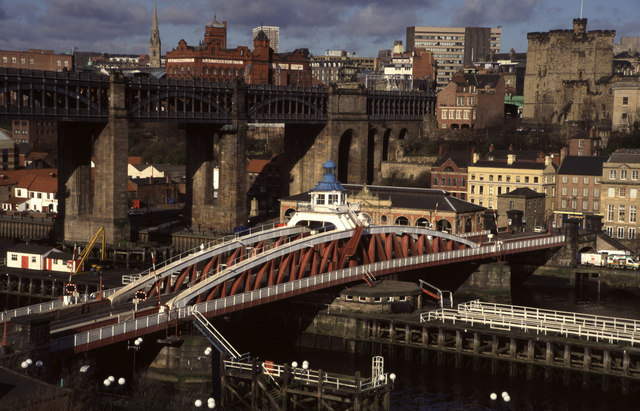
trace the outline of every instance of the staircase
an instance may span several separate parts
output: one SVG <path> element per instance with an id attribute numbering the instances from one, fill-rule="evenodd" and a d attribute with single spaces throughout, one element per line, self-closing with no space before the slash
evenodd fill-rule
<path id="1" fill-rule="evenodd" d="M 193 313 L 194 317 L 193 324 L 218 351 L 225 354 L 230 358 L 237 361 L 241 356 L 238 352 L 207 319 L 203 314 L 194 309 Z"/>
<path id="2" fill-rule="evenodd" d="M 453 308 L 453 299 L 451 291 L 446 291 L 441 290 L 437 287 L 423 280 L 419 279 L 419 282 L 423 292 L 437 301 L 441 309 L 442 308 Z"/>

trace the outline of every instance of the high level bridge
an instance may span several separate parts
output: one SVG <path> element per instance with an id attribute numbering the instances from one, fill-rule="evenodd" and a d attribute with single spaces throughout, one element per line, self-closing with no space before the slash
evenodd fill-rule
<path id="1" fill-rule="evenodd" d="M 556 249 L 564 245 L 564 236 L 546 236 L 494 243 L 481 244 L 469 238 L 456 236 L 419 227 L 395 226 L 359 226 L 353 230 L 322 232 L 312 232 L 296 227 L 278 227 L 253 233 L 216 244 L 206 244 L 142 275 L 128 286 L 107 293 L 113 310 L 91 316 L 83 315 L 52 327 L 52 349 L 82 352 L 163 330 L 171 324 L 193 320 L 196 311 L 210 318 L 338 285 L 385 275 L 435 266 L 500 258 L 508 255 L 548 249 Z M 137 311 L 132 319 L 132 299 L 138 290 L 146 290 L 150 299 L 162 301 L 161 308 L 156 302 Z"/>
<path id="2" fill-rule="evenodd" d="M 328 158 L 337 159 L 339 178 L 344 183 L 376 183 L 382 161 L 394 159 L 399 140 L 420 136 L 424 118 L 435 112 L 435 95 L 416 92 L 386 92 L 314 87 L 308 88 L 214 83 L 195 81 L 142 78 L 126 78 L 115 73 L 109 76 L 90 73 L 67 72 L 63 73 L 0 68 L 0 120 L 20 119 L 56 121 L 58 125 L 59 180 L 59 216 L 56 229 L 57 237 L 72 241 L 86 241 L 101 226 L 105 227 L 108 244 L 128 239 L 130 230 L 127 215 L 127 161 L 129 124 L 138 122 L 175 123 L 185 130 L 187 167 L 187 203 L 185 216 L 192 225 L 229 229 L 247 222 L 245 144 L 248 122 L 276 122 L 285 124 L 284 156 L 286 163 L 281 167 L 290 195 L 308 190 L 318 181 L 320 164 Z M 216 159 L 220 164 L 220 185 L 216 199 L 213 194 L 213 169 Z M 218 142 L 219 158 L 214 157 L 214 141 Z M 91 166 L 92 158 L 95 165 L 93 177 Z"/>

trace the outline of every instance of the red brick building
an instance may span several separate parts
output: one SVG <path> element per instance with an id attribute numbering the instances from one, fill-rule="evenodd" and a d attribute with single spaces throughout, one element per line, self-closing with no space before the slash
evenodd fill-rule
<path id="1" fill-rule="evenodd" d="M 431 170 L 431 177 L 432 181 L 431 188 L 449 191 L 455 197 L 465 200 L 467 199 L 467 166 L 471 163 L 474 151 L 474 149 L 450 151 L 447 146 L 441 145 L 439 152 L 439 156 Z"/>
<path id="2" fill-rule="evenodd" d="M 29 69 L 36 70 L 56 71 L 60 72 L 66 69 L 69 71 L 73 70 L 73 56 L 68 54 L 56 54 L 51 50 L 31 49 L 27 51 L 0 51 L 0 67 L 7 68 Z"/>
<path id="3" fill-rule="evenodd" d="M 504 121 L 504 99 L 505 93 L 504 80 L 501 73 L 489 73 L 481 71 L 479 72 L 467 73 L 459 72 L 454 75 L 450 83 L 437 94 L 437 115 L 438 127 L 444 129 L 449 128 L 453 129 L 470 128 L 485 128 Z"/>
<path id="4" fill-rule="evenodd" d="M 178 48 L 166 53 L 166 68 L 167 78 L 184 79 L 203 79 L 212 81 L 229 82 L 236 78 L 240 78 L 247 84 L 291 85 L 310 86 L 312 81 L 309 59 L 310 55 L 308 49 L 298 49 L 289 53 L 274 53 L 269 44 L 269 39 L 263 31 L 259 31 L 253 41 L 253 52 L 247 46 L 239 46 L 234 49 L 227 49 L 227 22 L 220 23 L 215 18 L 206 26 L 203 44 L 196 46 L 190 46 L 183 40 L 179 41 Z"/>

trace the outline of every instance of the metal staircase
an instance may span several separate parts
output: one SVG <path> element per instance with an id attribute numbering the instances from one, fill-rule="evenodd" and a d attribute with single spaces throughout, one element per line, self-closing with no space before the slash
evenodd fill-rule
<path id="1" fill-rule="evenodd" d="M 453 308 L 453 299 L 451 291 L 441 290 L 435 286 L 423 280 L 419 279 L 419 282 L 423 292 L 427 295 L 435 299 L 438 303 L 441 308 Z"/>
<path id="2" fill-rule="evenodd" d="M 239 353 L 222 335 L 207 319 L 203 314 L 194 309 L 193 314 L 194 318 L 193 322 L 195 326 L 205 337 L 220 353 L 224 353 L 230 358 L 237 361 L 241 356 Z"/>

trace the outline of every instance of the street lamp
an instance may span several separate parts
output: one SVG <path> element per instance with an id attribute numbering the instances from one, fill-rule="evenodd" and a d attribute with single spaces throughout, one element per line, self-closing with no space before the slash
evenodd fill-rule
<path id="1" fill-rule="evenodd" d="M 134 374 L 135 376 L 136 362 L 136 353 L 141 347 L 142 341 L 143 343 L 143 337 L 139 337 L 135 340 L 134 340 L 133 344 L 128 344 L 128 349 L 133 350 L 133 359 L 132 378 Z"/>

